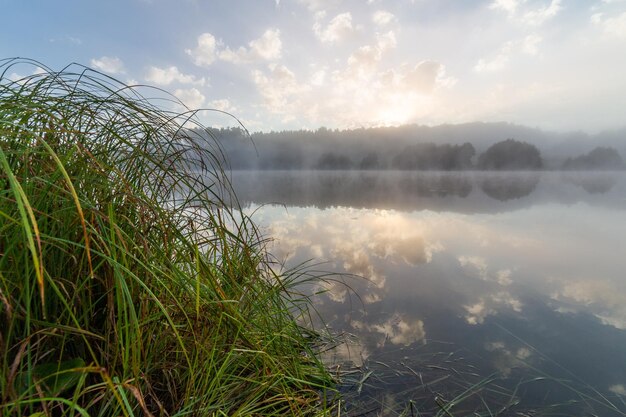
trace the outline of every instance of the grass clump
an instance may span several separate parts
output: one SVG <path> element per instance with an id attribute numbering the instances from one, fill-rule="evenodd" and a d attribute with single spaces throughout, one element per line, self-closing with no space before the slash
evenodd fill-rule
<path id="1" fill-rule="evenodd" d="M 296 297 L 291 290 L 299 278 L 277 274 L 255 225 L 238 209 L 223 170 L 220 149 L 203 134 L 193 112 L 177 114 L 161 110 L 134 89 L 76 64 L 56 73 L 31 60 L 0 60 L 0 409 L 3 415 L 21 416 L 246 415 L 317 415 L 332 381 L 311 348 L 315 335 L 298 324 L 306 315 L 307 301 Z M 44 70 L 16 81 L 7 75 L 26 65 Z"/>

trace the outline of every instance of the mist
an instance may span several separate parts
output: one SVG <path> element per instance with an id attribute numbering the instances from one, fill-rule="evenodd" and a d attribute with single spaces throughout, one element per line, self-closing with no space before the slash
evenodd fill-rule
<path id="1" fill-rule="evenodd" d="M 482 169 L 490 170 L 583 169 L 611 170 L 624 168 L 623 157 L 626 153 L 626 129 L 604 132 L 592 135 L 582 132 L 556 133 L 509 123 L 469 123 L 465 124 L 448 124 L 431 127 L 416 125 L 341 130 L 322 128 L 311 130 L 257 132 L 250 134 L 240 128 L 215 129 L 213 133 L 223 149 L 230 168 L 236 170 L 264 170 L 268 169 L 289 170 L 455 170 Z M 540 162 L 527 163 L 519 145 L 510 149 L 507 163 L 495 163 L 490 166 L 484 162 L 484 156 L 490 147 L 508 140 L 522 145 L 528 150 L 536 148 Z"/>

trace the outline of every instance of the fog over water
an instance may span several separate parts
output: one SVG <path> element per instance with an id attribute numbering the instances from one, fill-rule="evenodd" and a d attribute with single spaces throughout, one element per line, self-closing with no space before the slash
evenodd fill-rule
<path id="1" fill-rule="evenodd" d="M 352 340 L 329 353 L 329 361 L 340 370 L 359 368 L 360 377 L 344 378 L 349 413 L 376 415 L 375 409 L 393 416 L 409 410 L 413 399 L 423 412 L 439 410 L 436 398 L 450 401 L 470 387 L 476 392 L 454 406 L 459 415 L 485 409 L 482 399 L 503 415 L 555 408 L 569 415 L 622 415 L 626 410 L 620 396 L 626 395 L 626 257 L 626 175 L 619 173 L 506 173 L 274 172 L 233 172 L 233 181 L 241 200 L 273 242 L 271 251 L 289 266 L 312 259 L 326 263 L 316 268 L 356 275 L 364 278 L 345 276 L 308 290 L 328 290 L 315 298 L 317 308 L 329 327 Z"/>

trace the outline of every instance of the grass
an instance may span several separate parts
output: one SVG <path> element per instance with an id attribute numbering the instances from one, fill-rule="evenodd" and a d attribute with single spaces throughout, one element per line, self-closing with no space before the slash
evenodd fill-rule
<path id="1" fill-rule="evenodd" d="M 306 328 L 309 303 L 293 289 L 303 275 L 281 273 L 266 250 L 264 241 L 251 220 L 238 208 L 223 166 L 224 161 L 219 147 L 206 136 L 193 111 L 174 113 L 159 108 L 134 89 L 102 74 L 74 64 L 57 73 L 32 60 L 0 60 L 0 409 L 4 416 L 72 416 L 319 415 L 325 413 L 325 397 L 334 383 L 313 347 L 318 334 Z M 14 82 L 7 74 L 27 68 L 44 70 Z"/>

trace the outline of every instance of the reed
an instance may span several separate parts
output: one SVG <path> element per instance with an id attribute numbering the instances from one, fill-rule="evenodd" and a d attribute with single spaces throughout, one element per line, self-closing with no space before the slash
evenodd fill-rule
<path id="1" fill-rule="evenodd" d="M 158 107 L 137 89 L 76 64 L 57 72 L 29 59 L 0 60 L 0 409 L 5 416 L 44 416 L 320 415 L 326 412 L 325 399 L 334 382 L 317 357 L 314 344 L 317 334 L 306 327 L 309 302 L 294 290 L 303 274 L 282 272 L 274 264 L 254 223 L 239 209 L 224 168 L 223 154 L 191 110 L 176 114 Z M 15 82 L 7 75 L 24 66 L 44 69 Z"/>

